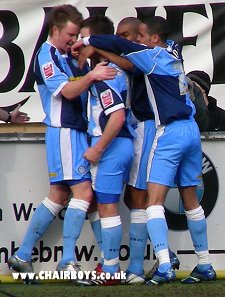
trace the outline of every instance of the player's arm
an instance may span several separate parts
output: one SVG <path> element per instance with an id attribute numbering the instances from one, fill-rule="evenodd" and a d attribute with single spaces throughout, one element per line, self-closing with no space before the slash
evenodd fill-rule
<path id="1" fill-rule="evenodd" d="M 121 92 L 123 83 L 125 83 L 125 76 L 121 74 L 122 75 L 118 75 L 113 81 L 105 82 L 98 82 L 95 86 L 98 93 L 99 100 L 102 107 L 104 113 L 108 119 L 106 123 L 102 127 L 102 134 L 98 141 L 94 146 L 87 150 L 85 157 L 91 162 L 97 162 L 101 156 L 104 151 L 112 141 L 119 133 L 126 119 L 125 110 L 125 106 L 120 92 Z"/>
<path id="2" fill-rule="evenodd" d="M 126 55 L 131 53 L 133 52 L 137 52 L 147 48 L 145 45 L 138 44 L 129 40 L 119 37 L 121 36 L 107 34 L 105 35 L 93 35 L 88 37 L 84 37 L 73 44 L 71 48 L 71 53 L 75 54 L 84 46 L 92 45 L 93 47 L 116 53 L 116 54 L 121 55 L 122 53 Z"/>
<path id="3" fill-rule="evenodd" d="M 95 68 L 89 72 L 80 79 L 75 81 L 71 81 L 65 84 L 62 89 L 61 92 L 62 95 L 69 100 L 72 100 L 77 97 L 83 92 L 89 88 L 95 81 L 110 80 L 114 78 L 117 72 L 115 68 L 111 67 L 108 67 L 106 62 L 102 62 L 98 64 L 97 64 Z"/>
<path id="4" fill-rule="evenodd" d="M 126 58 L 120 56 L 114 53 L 105 51 L 101 49 L 96 48 L 96 52 L 100 55 L 113 63 L 117 65 L 124 70 L 129 71 L 130 71 L 134 68 L 133 63 L 132 63 Z"/>
<path id="5" fill-rule="evenodd" d="M 116 35 L 112 35 L 106 34 L 108 35 L 93 35 L 89 37 L 86 37 L 82 38 L 84 46 L 90 45 L 94 46 L 94 47 L 113 52 L 117 54 L 123 54 L 127 55 L 131 53 L 140 51 L 147 48 L 145 45 L 139 44 L 129 40 L 120 37 L 120 36 Z"/>
<path id="6" fill-rule="evenodd" d="M 10 114 L 6 111 L 4 109 L 0 108 L 0 120 L 5 122 L 9 122 L 11 117 L 10 118 Z"/>
<path id="7" fill-rule="evenodd" d="M 95 68 L 84 75 L 78 79 L 74 80 L 70 80 L 68 76 L 63 70 L 59 60 L 53 59 L 50 53 L 47 57 L 43 55 L 38 55 L 35 60 L 34 72 L 36 76 L 36 80 L 38 84 L 45 84 L 51 94 L 52 93 L 56 98 L 60 93 L 68 100 L 73 100 L 77 98 L 92 85 L 95 81 L 109 80 L 113 79 L 117 73 L 116 69 L 108 66 L 108 63 L 104 62 L 97 64 Z"/>
<path id="8" fill-rule="evenodd" d="M 13 123 L 16 124 L 24 123 L 28 121 L 30 119 L 26 113 L 19 111 L 20 107 L 21 107 L 20 104 L 10 113 L 1 108 L 0 109 L 0 120 L 7 122 Z"/>
<path id="9" fill-rule="evenodd" d="M 96 54 L 97 54 L 106 59 L 117 65 L 121 68 L 127 71 L 131 71 L 133 68 L 133 63 L 132 63 L 126 58 L 120 56 L 114 53 L 105 51 L 106 50 L 99 49 L 92 46 L 89 46 L 82 48 L 79 53 L 78 60 L 79 65 L 81 69 L 82 69 L 87 59 L 92 57 Z"/>
<path id="10" fill-rule="evenodd" d="M 79 49 L 84 45 L 86 46 L 91 45 L 97 48 L 116 53 L 117 54 L 122 54 L 126 55 L 127 59 L 132 63 L 144 73 L 149 73 L 154 66 L 154 55 L 155 55 L 154 51 L 150 49 L 146 46 L 141 44 L 138 44 L 129 40 L 127 40 L 116 35 L 91 35 L 93 36 L 83 38 L 75 43 L 72 47 L 72 52 L 76 52 Z"/>
<path id="11" fill-rule="evenodd" d="M 88 148 L 84 155 L 84 159 L 85 158 L 90 162 L 94 162 L 92 163 L 98 162 L 101 157 L 101 156 L 104 151 L 115 137 L 117 136 L 121 129 L 125 121 L 125 110 L 126 109 L 122 108 L 111 113 L 104 130 L 102 136 L 100 137 L 98 142 L 93 146 L 89 148 Z"/>

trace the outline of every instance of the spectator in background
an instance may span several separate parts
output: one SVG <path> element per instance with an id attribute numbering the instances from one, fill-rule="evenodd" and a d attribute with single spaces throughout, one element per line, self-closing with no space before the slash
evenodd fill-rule
<path id="1" fill-rule="evenodd" d="M 217 106 L 217 100 L 213 97 L 209 95 L 211 84 L 210 77 L 206 72 L 198 70 L 188 72 L 187 76 L 189 79 L 190 92 L 192 101 L 195 105 L 196 109 L 195 119 L 198 125 L 201 132 L 225 131 L 225 110 Z"/>
<path id="2" fill-rule="evenodd" d="M 5 108 L 0 108 L 0 120 L 6 122 L 6 123 L 21 124 L 26 122 L 29 121 L 30 118 L 28 117 L 27 113 L 26 113 L 19 111 L 19 110 L 21 106 L 20 104 L 10 113 L 3 109 Z"/>

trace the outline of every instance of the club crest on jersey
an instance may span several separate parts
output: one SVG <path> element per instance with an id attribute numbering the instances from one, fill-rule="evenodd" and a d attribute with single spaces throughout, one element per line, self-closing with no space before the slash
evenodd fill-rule
<path id="1" fill-rule="evenodd" d="M 113 92 L 109 89 L 106 90 L 100 94 L 100 96 L 102 103 L 103 107 L 106 108 L 112 105 L 113 105 L 114 101 L 112 93 Z"/>
<path id="2" fill-rule="evenodd" d="M 53 64 L 54 63 L 50 62 L 48 63 L 47 63 L 42 66 L 43 74 L 44 72 L 45 79 L 48 79 L 54 75 L 54 71 Z"/>

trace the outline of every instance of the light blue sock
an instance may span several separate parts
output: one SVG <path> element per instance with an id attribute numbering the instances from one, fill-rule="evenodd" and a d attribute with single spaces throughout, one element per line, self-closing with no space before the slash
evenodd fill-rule
<path id="1" fill-rule="evenodd" d="M 206 220 L 204 214 L 204 212 L 201 206 L 197 207 L 199 208 L 190 211 L 186 211 L 188 227 L 189 229 L 193 244 L 195 250 L 197 255 L 198 252 L 204 252 L 208 251 L 207 227 Z M 197 265 L 200 271 L 201 270 L 205 270 L 211 267 L 211 264 L 210 264 L 208 259 L 204 260 L 208 262 L 208 263 L 199 264 Z"/>
<path id="2" fill-rule="evenodd" d="M 100 251 L 102 256 L 103 252 L 102 245 L 102 231 L 100 218 L 97 210 L 96 212 L 90 213 L 89 212 L 88 216 L 91 226 L 93 232 Z M 99 263 L 103 265 L 104 259 L 101 255 Z"/>
<path id="3" fill-rule="evenodd" d="M 156 206 L 152 206 L 148 207 L 146 211 L 147 215 L 147 226 L 148 232 L 152 242 L 154 251 L 157 256 L 157 252 L 160 255 L 159 260 L 159 266 L 158 268 L 159 272 L 163 273 L 167 271 L 171 266 L 169 258 L 168 244 L 168 228 L 164 214 L 164 210 L 163 206 L 159 205 L 154 205 Z M 163 250 L 167 250 L 168 252 L 162 254 L 161 251 Z"/>
<path id="4" fill-rule="evenodd" d="M 195 250 L 197 252 L 209 250 L 208 249 L 207 230 L 205 217 L 204 219 L 198 221 L 190 220 L 186 221 L 188 222 L 188 227 L 190 231 L 191 236 Z"/>
<path id="5" fill-rule="evenodd" d="M 67 262 L 72 261 L 76 262 L 77 261 L 75 253 L 75 249 L 76 243 L 79 237 L 86 217 L 86 213 L 89 206 L 89 203 L 83 200 L 76 199 L 72 198 L 65 213 L 63 228 L 63 256 L 60 262 L 61 265 L 65 265 Z"/>
<path id="6" fill-rule="evenodd" d="M 16 254 L 21 260 L 27 261 L 31 261 L 31 256 L 33 248 L 35 244 L 43 235 L 48 227 L 55 217 L 46 206 L 42 203 L 36 208 L 36 209 L 33 215 L 29 226 L 27 230 L 26 234 L 20 247 Z"/>
<path id="7" fill-rule="evenodd" d="M 129 267 L 128 265 L 127 271 L 128 271 L 136 275 L 143 275 L 144 269 L 143 270 L 144 259 L 144 255 L 147 241 L 148 237 L 148 234 L 146 222 L 146 211 L 142 209 L 136 209 L 131 211 L 131 221 L 129 233 L 130 239 L 129 237 L 130 258 Z"/>
<path id="8" fill-rule="evenodd" d="M 102 234 L 102 243 L 104 258 L 104 264 L 102 268 L 104 272 L 108 272 L 112 274 L 113 274 L 119 270 L 119 256 L 120 248 L 122 237 L 122 227 L 121 223 L 120 216 L 114 216 L 116 217 L 101 218 Z"/>

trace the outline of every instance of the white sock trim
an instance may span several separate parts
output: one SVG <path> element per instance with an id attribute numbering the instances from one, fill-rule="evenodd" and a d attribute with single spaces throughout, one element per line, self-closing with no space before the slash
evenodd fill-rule
<path id="1" fill-rule="evenodd" d="M 87 212 L 87 211 L 89 207 L 90 203 L 84 200 L 73 198 L 72 197 L 69 203 L 68 208 L 79 209 L 85 212 Z"/>
<path id="2" fill-rule="evenodd" d="M 15 258 L 16 258 L 20 261 L 24 262 L 24 263 L 28 261 L 23 260 L 16 255 L 15 254 Z"/>
<path id="3" fill-rule="evenodd" d="M 165 211 L 163 206 L 161 205 L 155 205 L 148 207 L 146 210 L 147 220 L 159 218 L 161 218 L 165 219 L 165 214 L 164 216 Z"/>
<path id="4" fill-rule="evenodd" d="M 209 258 L 209 254 L 208 250 L 205 251 L 195 252 L 198 258 L 198 264 L 210 264 Z"/>
<path id="5" fill-rule="evenodd" d="M 100 256 L 103 260 L 104 259 L 104 255 L 103 251 L 100 251 Z"/>
<path id="6" fill-rule="evenodd" d="M 195 209 L 187 211 L 185 211 L 185 213 L 187 217 L 188 220 L 197 221 L 205 219 L 204 211 L 202 207 L 202 206 L 199 205 L 199 207 Z"/>
<path id="7" fill-rule="evenodd" d="M 113 217 L 101 218 L 100 221 L 101 219 L 101 224 L 102 228 L 110 228 L 115 227 L 121 225 L 121 220 L 120 216 L 115 216 Z"/>
<path id="8" fill-rule="evenodd" d="M 168 249 L 165 249 L 161 250 L 158 252 L 156 254 L 157 259 L 159 259 L 159 264 L 170 263 L 169 253 Z"/>
<path id="9" fill-rule="evenodd" d="M 86 214 L 88 215 L 88 220 L 89 218 L 90 223 L 92 223 L 96 221 L 100 220 L 99 212 L 97 211 L 94 212 Z"/>
<path id="10" fill-rule="evenodd" d="M 47 197 L 46 196 L 42 202 L 43 205 L 55 216 L 65 207 L 52 201 Z"/>
<path id="11" fill-rule="evenodd" d="M 116 258 L 108 260 L 104 259 L 104 265 L 106 265 L 110 266 L 115 265 L 119 263 L 119 257 Z"/>
<path id="12" fill-rule="evenodd" d="M 144 209 L 133 209 L 132 211 L 131 209 L 130 215 L 131 219 L 131 223 L 146 223 L 147 220 L 146 215 L 146 210 Z"/>

